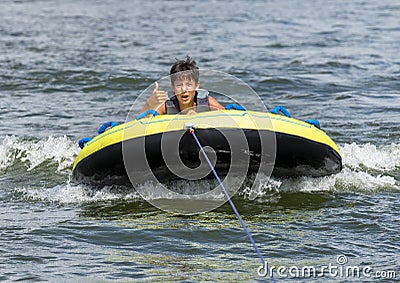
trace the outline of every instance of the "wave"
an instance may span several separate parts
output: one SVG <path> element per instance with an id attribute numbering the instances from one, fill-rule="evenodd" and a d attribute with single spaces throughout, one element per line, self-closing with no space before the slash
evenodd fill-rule
<path id="1" fill-rule="evenodd" d="M 348 168 L 344 168 L 344 170 L 338 174 L 319 178 L 307 177 L 280 179 L 271 178 L 254 186 L 242 186 L 234 197 L 237 200 L 246 200 L 255 201 L 258 203 L 278 203 L 284 194 L 293 193 L 363 193 L 367 194 L 381 192 L 400 192 L 400 182 L 391 176 L 379 175 L 375 176 L 371 175 L 366 172 L 357 172 L 353 171 Z M 40 201 L 63 204 L 78 204 L 117 201 L 143 201 L 143 198 L 132 187 L 107 186 L 95 188 L 81 184 L 77 184 L 67 181 L 64 183 L 48 188 L 43 187 L 39 188 L 28 186 L 18 187 L 14 188 L 12 194 L 14 199 L 20 199 L 24 201 Z M 194 190 L 204 191 L 206 188 L 211 190 L 216 187 L 216 183 L 210 180 L 204 180 L 200 181 L 192 181 L 182 189 L 187 192 L 179 200 L 184 201 L 188 199 L 202 201 L 220 201 L 225 197 L 219 193 L 204 197 L 194 195 L 190 192 Z M 159 185 L 151 184 L 146 184 L 147 190 L 153 193 L 152 197 L 146 196 L 150 201 L 159 199 L 170 200 L 178 200 L 174 193 L 169 197 L 164 194 L 160 196 L 158 192 Z M 178 187 L 183 184 L 177 184 Z"/>
<path id="2" fill-rule="evenodd" d="M 74 184 L 69 181 L 65 183 L 49 188 L 43 188 L 39 189 L 28 186 L 18 187 L 14 189 L 13 194 L 14 196 L 25 201 L 40 201 L 64 204 L 78 204 L 98 202 L 122 200 L 125 201 L 141 199 L 140 195 L 130 188 L 107 186 L 95 191 L 92 187 L 81 184 Z"/>
<path id="3" fill-rule="evenodd" d="M 286 178 L 262 178 L 258 184 L 249 185 L 249 181 L 240 187 L 236 196 L 241 199 L 249 199 L 264 202 L 274 202 L 280 199 L 279 194 L 298 192 L 310 193 L 327 192 L 333 193 L 350 192 L 370 193 L 383 191 L 396 192 L 400 191 L 400 144 L 393 144 L 378 146 L 369 143 L 363 144 L 352 143 L 339 145 L 343 160 L 343 170 L 337 174 L 318 178 L 310 177 Z M 13 190 L 19 197 L 25 200 L 38 200 L 62 203 L 81 203 L 114 200 L 136 200 L 141 198 L 132 188 L 114 187 L 99 187 L 95 188 L 70 182 L 72 164 L 80 149 L 75 142 L 66 136 L 56 137 L 49 137 L 45 139 L 31 139 L 12 136 L 6 136 L 0 144 L 0 170 L 9 175 L 18 164 L 23 164 L 24 172 L 46 170 L 48 175 L 50 166 L 54 173 L 64 175 L 56 185 L 44 186 L 39 187 L 32 185 L 28 177 L 21 176 L 23 185 L 15 186 Z M 214 180 L 205 180 L 207 181 L 179 182 L 171 184 L 179 194 L 188 194 L 193 189 L 202 192 L 215 188 L 217 184 Z M 149 190 L 154 191 L 154 197 L 157 198 L 157 185 L 147 184 Z M 236 186 L 235 180 L 230 180 L 229 186 Z M 19 168 L 14 174 L 22 174 Z"/>
<path id="4" fill-rule="evenodd" d="M 51 136 L 45 139 L 37 139 L 21 138 L 14 136 L 6 136 L 0 144 L 0 170 L 13 166 L 18 161 L 23 162 L 26 166 L 28 171 L 30 171 L 47 161 L 57 164 L 57 171 L 62 171 L 71 167 L 76 157 L 80 150 L 76 142 L 66 136 L 56 137 Z M 338 145 L 343 157 L 343 166 L 351 169 L 357 171 L 361 170 L 366 172 L 372 170 L 380 171 L 381 173 L 395 171 L 400 168 L 400 144 L 393 143 L 389 145 L 376 146 L 370 143 L 364 144 L 351 143 L 351 144 Z"/>
<path id="5" fill-rule="evenodd" d="M 395 144 L 385 145 L 378 147 L 370 143 L 359 145 L 355 143 L 345 144 L 340 147 L 341 152 L 343 157 L 343 165 L 356 170 L 362 169 L 366 170 L 372 169 L 382 171 L 382 172 L 393 171 L 400 168 L 400 144 Z"/>
<path id="6" fill-rule="evenodd" d="M 4 170 L 10 168 L 18 162 L 22 162 L 26 166 L 26 170 L 30 171 L 47 162 L 58 165 L 56 171 L 61 172 L 70 169 L 76 157 L 80 150 L 76 142 L 73 141 L 66 136 L 58 137 L 53 137 L 51 136 L 46 139 L 33 139 L 21 138 L 13 136 L 6 136 L 0 145 L 0 170 Z"/>
<path id="7" fill-rule="evenodd" d="M 378 146 L 369 143 L 363 144 L 352 143 L 338 146 L 342 155 L 343 169 L 340 173 L 328 176 L 316 178 L 312 177 L 308 177 L 273 179 L 267 182 L 259 184 L 257 190 L 245 190 L 243 195 L 253 199 L 255 194 L 261 198 L 274 192 L 286 193 L 289 192 L 331 192 L 335 193 L 344 192 L 356 192 L 367 193 L 383 191 L 390 191 L 395 192 L 400 191 L 400 144 L 394 144 Z"/>

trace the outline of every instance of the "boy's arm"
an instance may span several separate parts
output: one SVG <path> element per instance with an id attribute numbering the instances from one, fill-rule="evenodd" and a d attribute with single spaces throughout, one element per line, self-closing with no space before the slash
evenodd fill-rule
<path id="1" fill-rule="evenodd" d="M 211 110 L 223 110 L 226 108 L 220 104 L 216 99 L 211 96 L 207 97 L 209 98 L 209 105 Z"/>

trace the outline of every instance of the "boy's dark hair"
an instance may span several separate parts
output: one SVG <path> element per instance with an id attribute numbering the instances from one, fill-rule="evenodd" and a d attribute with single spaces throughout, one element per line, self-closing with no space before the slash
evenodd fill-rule
<path id="1" fill-rule="evenodd" d="M 171 80 L 172 84 L 176 79 L 192 79 L 197 83 L 199 80 L 199 69 L 196 64 L 196 61 L 191 58 L 191 57 L 187 55 L 185 59 L 186 60 L 180 60 L 176 59 L 177 61 L 171 68 L 170 72 Z"/>

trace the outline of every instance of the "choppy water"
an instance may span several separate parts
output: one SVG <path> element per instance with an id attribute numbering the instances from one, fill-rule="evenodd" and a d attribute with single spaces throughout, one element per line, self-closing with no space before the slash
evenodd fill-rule
<path id="1" fill-rule="evenodd" d="M 284 105 L 299 119 L 315 118 L 338 144 L 343 154 L 344 170 L 337 175 L 320 178 L 276 179 L 264 185 L 262 194 L 254 200 L 247 199 L 251 192 L 245 190 L 235 197 L 234 201 L 270 266 L 320 266 L 327 265 L 372 267 L 371 277 L 362 276 L 361 281 L 372 281 L 378 271 L 395 272 L 399 280 L 400 134 L 400 4 L 394 1 L 241 1 L 94 1 L 1 1 L 0 6 L 0 216 L 0 281 L 99 282 L 119 281 L 158 282 L 231 282 L 268 281 L 257 274 L 259 261 L 230 207 L 226 205 L 214 211 L 196 216 L 176 216 L 153 208 L 133 193 L 106 187 L 95 190 L 70 182 L 72 164 L 79 150 L 77 142 L 81 137 L 94 135 L 99 125 L 110 120 L 123 121 L 134 99 L 153 81 L 167 75 L 171 62 L 190 53 L 203 68 L 226 72 L 239 78 L 254 88 L 268 106 Z M 348 282 L 356 278 L 326 274 L 312 281 Z M 336 260 L 340 254 L 347 255 L 348 265 L 339 265 Z M 293 279 L 289 277 L 277 277 L 281 282 Z"/>

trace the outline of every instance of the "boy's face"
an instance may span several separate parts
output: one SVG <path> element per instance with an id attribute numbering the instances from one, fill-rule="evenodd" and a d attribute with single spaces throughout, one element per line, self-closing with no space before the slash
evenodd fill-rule
<path id="1" fill-rule="evenodd" d="M 173 82 L 171 86 L 181 106 L 191 107 L 193 106 L 196 89 L 198 89 L 200 85 L 199 81 L 197 83 L 191 78 L 178 78 Z"/>

